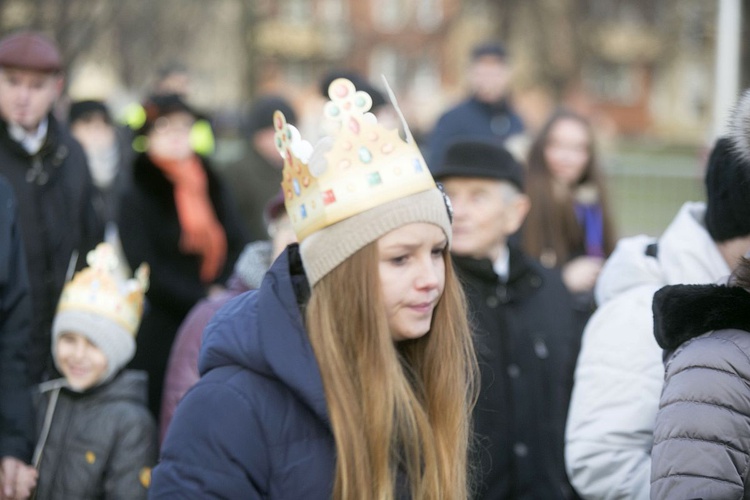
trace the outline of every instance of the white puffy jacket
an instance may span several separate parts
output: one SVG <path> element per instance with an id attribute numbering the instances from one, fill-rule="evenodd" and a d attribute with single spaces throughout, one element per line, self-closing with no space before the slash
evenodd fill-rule
<path id="1" fill-rule="evenodd" d="M 566 430 L 565 458 L 567 471 L 571 482 L 581 496 L 590 499 L 649 499 L 651 454 L 654 426 L 664 375 L 661 350 L 653 337 L 652 295 L 664 285 L 714 283 L 729 276 L 730 269 L 703 225 L 705 204 L 691 202 L 685 204 L 658 241 L 657 257 L 647 255 L 646 248 L 657 240 L 644 236 L 637 236 L 621 240 L 603 268 L 595 290 L 598 308 L 586 326 L 578 359 Z"/>

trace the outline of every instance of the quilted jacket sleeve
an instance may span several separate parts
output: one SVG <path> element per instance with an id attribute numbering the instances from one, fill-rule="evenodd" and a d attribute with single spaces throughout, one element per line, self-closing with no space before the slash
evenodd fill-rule
<path id="1" fill-rule="evenodd" d="M 155 469 L 149 499 L 246 499 L 250 500 L 264 498 L 268 473 L 267 444 L 259 442 L 264 434 L 248 401 L 224 377 L 213 379 L 219 373 L 233 368 L 221 368 L 212 371 L 187 393 L 177 408 L 162 448 L 160 463 Z"/>
<path id="2" fill-rule="evenodd" d="M 662 352 L 654 339 L 651 309 L 652 287 L 639 287 L 599 307 L 584 331 L 581 351 L 578 359 L 566 430 L 565 456 L 567 473 L 575 489 L 583 498 L 603 500 L 620 499 L 645 499 L 649 498 L 652 436 L 663 377 Z"/>
<path id="3" fill-rule="evenodd" d="M 708 498 L 713 499 L 747 498 L 749 493 L 747 485 L 750 445 L 750 370 L 750 333 L 734 330 L 723 330 L 696 338 L 682 345 L 668 361 L 665 383 L 656 420 L 651 477 L 651 498 L 658 499 Z"/>

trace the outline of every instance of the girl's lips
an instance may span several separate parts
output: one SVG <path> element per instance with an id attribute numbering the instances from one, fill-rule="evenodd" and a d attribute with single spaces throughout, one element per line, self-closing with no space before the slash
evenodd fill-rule
<path id="1" fill-rule="evenodd" d="M 425 303 L 413 304 L 408 307 L 418 313 L 426 313 L 431 312 L 434 306 L 434 302 L 423 302 Z"/>

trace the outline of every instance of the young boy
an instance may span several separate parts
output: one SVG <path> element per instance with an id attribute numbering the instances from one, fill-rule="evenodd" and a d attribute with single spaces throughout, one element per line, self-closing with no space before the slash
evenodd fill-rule
<path id="1" fill-rule="evenodd" d="M 40 384 L 39 426 L 41 430 L 33 461 L 39 472 L 36 500 L 112 498 L 145 499 L 150 481 L 150 471 L 157 458 L 156 425 L 146 406 L 146 377 L 144 373 L 122 369 L 134 355 L 136 334 L 143 310 L 143 297 L 148 284 L 148 267 L 143 265 L 135 272 L 135 279 L 125 280 L 118 270 L 119 264 L 113 248 L 104 242 L 87 255 L 88 268 L 81 271 L 64 287 L 53 324 L 52 349 L 56 366 L 64 378 Z"/>

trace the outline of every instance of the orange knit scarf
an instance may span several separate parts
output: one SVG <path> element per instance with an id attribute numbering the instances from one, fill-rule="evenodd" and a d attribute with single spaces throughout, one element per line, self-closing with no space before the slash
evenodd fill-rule
<path id="1" fill-rule="evenodd" d="M 149 155 L 152 161 L 172 183 L 176 208 L 181 229 L 180 250 L 185 253 L 199 255 L 201 259 L 200 279 L 204 283 L 212 283 L 220 273 L 225 263 L 227 248 L 226 234 L 216 215 L 209 196 L 207 177 L 199 158 L 194 155 L 182 160 L 175 160 Z"/>

